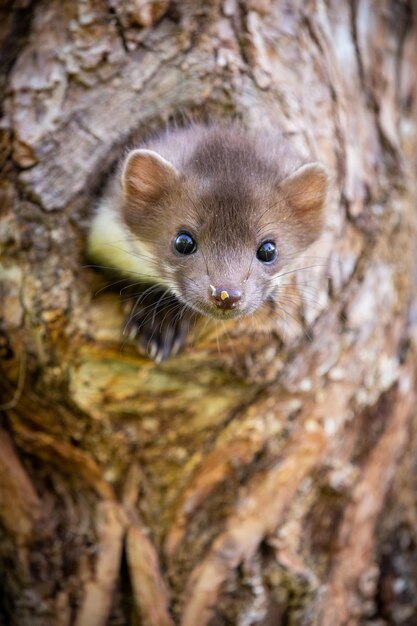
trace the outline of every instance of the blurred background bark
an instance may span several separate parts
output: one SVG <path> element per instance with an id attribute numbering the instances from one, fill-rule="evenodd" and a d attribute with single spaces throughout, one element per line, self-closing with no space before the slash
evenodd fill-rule
<path id="1" fill-rule="evenodd" d="M 417 51 L 416 6 L 411 1 L 377 0 L 291 2 L 263 0 L 187 2 L 128 0 L 20 0 L 0 3 L 0 83 L 2 90 L 0 213 L 1 268 L 0 357 L 0 624 L 10 626 L 166 626 L 413 625 L 417 624 L 416 383 L 416 107 Z M 173 121 L 181 123 L 190 116 L 200 119 L 237 116 L 248 126 L 280 127 L 304 155 L 324 161 L 334 177 L 325 233 L 300 270 L 288 276 L 282 314 L 268 336 L 248 323 L 216 330 L 161 367 L 139 356 L 132 345 L 121 346 L 123 303 L 117 293 L 102 289 L 107 280 L 85 265 L 85 239 L 94 204 L 122 148 Z"/>

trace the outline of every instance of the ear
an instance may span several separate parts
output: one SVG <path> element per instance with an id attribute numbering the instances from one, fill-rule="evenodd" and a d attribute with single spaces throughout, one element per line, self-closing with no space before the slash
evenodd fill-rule
<path id="1" fill-rule="evenodd" d="M 140 204 L 158 201 L 164 192 L 167 191 L 178 178 L 178 173 L 175 167 L 171 163 L 152 150 L 138 149 L 130 152 L 124 164 L 121 180 L 124 194 L 126 199 L 132 201 L 136 204 Z"/>
<path id="2" fill-rule="evenodd" d="M 302 166 L 281 183 L 281 187 L 286 199 L 292 208 L 300 214 L 300 218 L 304 217 L 310 219 L 315 215 L 320 218 L 327 195 L 329 177 L 325 168 L 319 163 L 310 163 Z"/>

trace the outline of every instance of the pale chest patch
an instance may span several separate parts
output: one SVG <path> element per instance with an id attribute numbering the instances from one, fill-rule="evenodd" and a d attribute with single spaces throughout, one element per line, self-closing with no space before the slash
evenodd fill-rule
<path id="1" fill-rule="evenodd" d="M 100 204 L 93 220 L 88 242 L 88 253 L 94 260 L 103 265 L 103 269 L 114 270 L 131 276 L 134 280 L 152 283 L 165 283 L 163 279 L 157 275 L 157 269 L 152 260 L 152 254 L 148 246 L 135 237 L 120 220 L 109 202 L 105 200 Z"/>

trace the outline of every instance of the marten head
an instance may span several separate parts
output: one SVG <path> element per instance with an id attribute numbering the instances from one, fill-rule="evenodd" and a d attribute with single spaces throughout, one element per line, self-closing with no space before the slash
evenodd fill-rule
<path id="1" fill-rule="evenodd" d="M 177 159 L 176 165 L 153 150 L 139 149 L 131 151 L 125 161 L 122 173 L 122 184 L 124 197 L 123 218 L 138 244 L 138 249 L 151 258 L 160 282 L 169 285 L 180 301 L 202 314 L 221 319 L 236 317 L 253 313 L 274 293 L 280 276 L 286 268 L 321 233 L 328 178 L 325 168 L 319 163 L 305 163 L 285 153 L 285 149 L 271 150 L 268 141 L 260 141 L 242 132 L 219 130 L 210 134 L 185 160 Z"/>

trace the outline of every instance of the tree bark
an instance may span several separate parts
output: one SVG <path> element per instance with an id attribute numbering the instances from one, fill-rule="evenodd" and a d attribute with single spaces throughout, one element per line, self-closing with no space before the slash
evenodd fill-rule
<path id="1" fill-rule="evenodd" d="M 0 24 L 3 98 L 0 239 L 2 245 L 0 339 L 1 360 L 0 505 L 0 624 L 22 626 L 160 626 L 409 625 L 416 624 L 417 537 L 414 458 L 417 444 L 415 401 L 417 318 L 415 267 L 417 27 L 413 0 L 306 2 L 235 0 L 196 2 L 93 0 L 20 1 L 2 3 Z M 240 117 L 247 126 L 280 127 L 303 155 L 326 162 L 333 179 L 325 233 L 297 271 L 289 274 L 281 311 L 268 334 L 249 322 L 210 329 L 180 356 L 158 366 L 120 340 L 124 303 L 85 259 L 85 240 L 93 208 L 111 168 L 126 146 L 169 123 L 191 116 L 198 119 Z"/>

